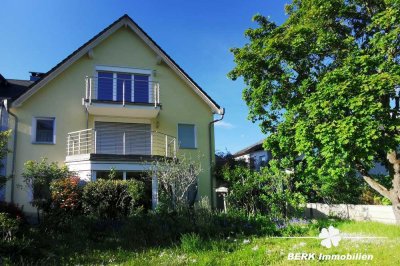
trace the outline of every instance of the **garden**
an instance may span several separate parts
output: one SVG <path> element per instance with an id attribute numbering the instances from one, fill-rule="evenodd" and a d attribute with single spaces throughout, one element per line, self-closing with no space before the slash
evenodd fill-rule
<path id="1" fill-rule="evenodd" d="M 243 80 L 246 86 L 243 91 L 243 98 L 249 109 L 249 120 L 259 123 L 266 136 L 263 148 L 271 153 L 273 159 L 258 172 L 228 155 L 219 156 L 223 163 L 214 168 L 217 185 L 229 187 L 226 197 L 227 211 L 212 209 L 209 198 L 197 198 L 197 177 L 202 168 L 194 161 L 182 158 L 155 162 L 155 166 L 142 179 L 118 180 L 112 168 L 108 176 L 86 184 L 67 169 L 45 160 L 26 162 L 23 187 L 31 187 L 33 195 L 31 203 L 38 211 L 33 224 L 18 206 L 4 202 L 0 204 L 0 264 L 11 265 L 266 265 L 308 265 L 322 262 L 328 265 L 400 265 L 400 225 L 349 221 L 329 216 L 321 220 L 303 219 L 304 207 L 307 202 L 370 204 L 392 205 L 396 221 L 400 224 L 400 140 L 399 136 L 400 82 L 400 4 L 398 0 L 359 1 L 327 1 L 295 0 L 286 6 L 287 20 L 280 25 L 259 14 L 252 18 L 258 25 L 245 31 L 248 42 L 243 47 L 231 49 L 236 67 L 227 75 L 233 80 Z M 146 176 L 158 175 L 159 189 L 159 201 L 156 209 L 150 209 L 149 181 Z M 5 131 L 0 133 L 0 159 L 8 153 L 6 142 L 10 133 Z M 373 174 L 375 167 L 380 165 L 387 173 Z M 7 181 L 5 176 L 0 183 Z"/>
<path id="2" fill-rule="evenodd" d="M 186 160 L 158 162 L 158 167 L 170 168 L 169 175 L 163 168 L 160 177 L 160 201 L 156 210 L 148 209 L 150 197 L 146 191 L 146 180 L 118 180 L 112 170 L 107 178 L 85 183 L 66 169 L 44 159 L 38 162 L 30 161 L 25 164 L 25 182 L 33 187 L 33 199 L 31 203 L 38 209 L 37 223 L 29 223 L 23 212 L 15 205 L 3 202 L 0 208 L 0 227 L 1 239 L 0 252 L 3 264 L 8 265 L 185 265 L 224 265 L 295 264 L 300 262 L 288 260 L 289 253 L 314 253 L 333 254 L 362 253 L 374 256 L 372 263 L 385 262 L 389 265 L 400 263 L 396 251 L 400 246 L 400 231 L 396 225 L 387 225 L 370 222 L 350 222 L 331 217 L 320 220 L 307 220 L 302 218 L 302 204 L 307 199 L 290 188 L 294 178 L 269 166 L 258 172 L 238 163 L 230 165 L 225 163 L 216 172 L 224 182 L 228 182 L 232 192 L 227 197 L 229 207 L 227 212 L 212 209 L 207 198 L 194 203 L 186 195 L 201 167 L 192 161 Z M 330 226 L 337 228 L 346 236 L 360 237 L 388 237 L 374 241 L 370 239 L 343 239 L 338 247 L 328 249 L 322 246 L 318 237 L 321 230 Z M 366 262 L 355 260 L 348 263 L 356 265 Z M 327 265 L 341 263 L 336 261 L 327 261 Z M 181 186 L 171 186 L 180 179 Z M 305 264 L 319 261 L 299 261 Z"/>

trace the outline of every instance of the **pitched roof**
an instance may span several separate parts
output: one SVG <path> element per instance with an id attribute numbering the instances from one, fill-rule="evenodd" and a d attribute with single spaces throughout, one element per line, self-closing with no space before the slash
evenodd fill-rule
<path id="1" fill-rule="evenodd" d="M 248 154 L 255 151 L 260 151 L 264 150 L 263 145 L 264 139 L 259 141 L 258 142 L 251 145 L 233 154 L 234 157 L 238 157 L 243 155 Z"/>
<path id="2" fill-rule="evenodd" d="M 0 98 L 4 98 L 14 100 L 27 91 L 29 87 L 33 82 L 28 80 L 7 79 L 5 79 L 0 73 Z"/>
<path id="3" fill-rule="evenodd" d="M 47 83 L 54 78 L 66 68 L 81 57 L 107 37 L 123 26 L 129 26 L 157 55 L 161 57 L 163 61 L 175 71 L 195 92 L 197 94 L 210 106 L 214 113 L 223 114 L 223 109 L 195 82 L 160 46 L 135 22 L 126 14 L 125 14 L 92 38 L 68 56 L 45 74 L 39 79 L 29 86 L 28 90 L 12 103 L 15 106 L 19 106 L 32 95 Z"/>

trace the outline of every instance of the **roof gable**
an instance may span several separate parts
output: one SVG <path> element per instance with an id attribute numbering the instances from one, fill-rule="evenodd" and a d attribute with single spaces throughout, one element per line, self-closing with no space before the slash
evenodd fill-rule
<path id="1" fill-rule="evenodd" d="M 41 88 L 56 77 L 62 72 L 84 55 L 113 33 L 122 27 L 128 27 L 134 32 L 182 79 L 193 89 L 195 93 L 201 97 L 210 107 L 215 114 L 222 114 L 223 110 L 183 69 L 158 45 L 142 30 L 129 16 L 125 14 L 91 39 L 59 63 L 49 71 L 41 78 L 29 86 L 29 90 L 28 90 L 12 103 L 14 107 L 18 107 Z"/>

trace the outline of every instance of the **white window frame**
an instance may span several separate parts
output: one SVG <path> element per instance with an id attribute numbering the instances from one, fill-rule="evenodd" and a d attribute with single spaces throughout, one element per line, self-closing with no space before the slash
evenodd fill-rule
<path id="1" fill-rule="evenodd" d="M 51 145 L 56 144 L 56 118 L 54 117 L 33 117 L 32 120 L 32 126 L 31 139 L 31 143 L 34 144 L 49 144 Z M 37 121 L 40 120 L 49 120 L 53 121 L 53 141 L 51 142 L 40 142 L 36 141 L 37 125 Z"/>
<path id="2" fill-rule="evenodd" d="M 177 126 L 177 138 L 178 144 L 180 149 L 196 149 L 198 148 L 197 137 L 197 128 L 196 124 L 188 123 L 178 123 Z M 179 125 L 191 125 L 195 127 L 193 127 L 194 133 L 194 146 L 193 148 L 181 147 L 179 136 Z"/>

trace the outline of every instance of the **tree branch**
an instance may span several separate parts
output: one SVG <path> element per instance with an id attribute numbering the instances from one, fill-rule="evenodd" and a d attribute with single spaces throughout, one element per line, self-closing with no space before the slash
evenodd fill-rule
<path id="1" fill-rule="evenodd" d="M 370 177 L 365 175 L 363 175 L 363 179 L 375 190 L 383 196 L 389 199 L 390 199 L 390 193 L 388 189 Z"/>

